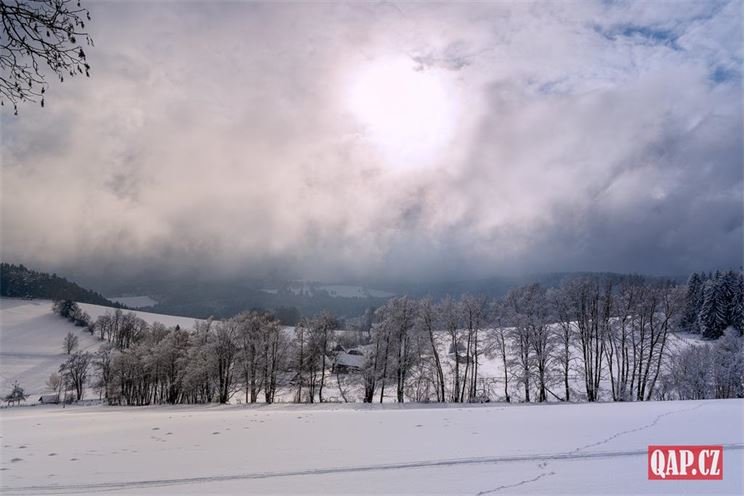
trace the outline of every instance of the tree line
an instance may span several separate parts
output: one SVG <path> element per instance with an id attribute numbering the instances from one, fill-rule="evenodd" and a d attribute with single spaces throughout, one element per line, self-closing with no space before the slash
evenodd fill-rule
<path id="1" fill-rule="evenodd" d="M 688 280 L 684 314 L 681 320 L 681 326 L 684 330 L 701 335 L 709 339 L 716 339 L 722 336 L 727 327 L 733 327 L 743 333 L 743 276 L 742 272 L 729 271 L 725 272 L 718 271 L 713 274 L 693 273 Z"/>
<path id="2" fill-rule="evenodd" d="M 673 335 L 684 323 L 689 287 L 668 281 L 652 280 L 637 276 L 589 276 L 569 279 L 555 289 L 533 284 L 511 290 L 505 297 L 497 299 L 474 295 L 436 300 L 394 297 L 368 315 L 368 325 L 356 330 L 339 330 L 336 318 L 327 312 L 301 319 L 296 327 L 282 327 L 274 315 L 264 312 L 246 312 L 229 319 L 198 321 L 191 330 L 148 323 L 133 314 L 117 310 L 101 316 L 86 328 L 104 342 L 98 352 L 74 352 L 59 371 L 72 390 L 81 395 L 90 370 L 91 384 L 108 403 L 126 405 L 289 401 L 300 402 L 351 401 L 479 402 L 484 401 L 641 401 L 692 397 L 691 389 L 706 397 L 742 397 L 742 340 L 740 332 L 728 333 L 725 345 L 682 346 Z M 348 350 L 361 358 L 352 369 L 335 367 L 337 358 Z M 689 385 L 689 370 L 680 366 L 694 362 L 700 366 L 696 373 L 707 377 L 703 384 Z M 692 353 L 711 353 L 706 360 L 696 360 Z"/>
<path id="3" fill-rule="evenodd" d="M 39 298 L 55 300 L 68 300 L 105 306 L 122 308 L 123 306 L 108 300 L 100 294 L 82 287 L 77 284 L 55 274 L 31 270 L 24 266 L 5 263 L 0 263 L 0 296 L 27 298 Z"/>

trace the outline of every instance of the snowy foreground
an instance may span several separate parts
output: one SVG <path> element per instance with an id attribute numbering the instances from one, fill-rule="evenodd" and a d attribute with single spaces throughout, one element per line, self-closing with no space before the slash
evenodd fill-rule
<path id="1" fill-rule="evenodd" d="M 269 407 L 157 407 L 135 408 L 91 407 L 20 407 L 0 410 L 2 433 L 1 494 L 79 494 L 112 491 L 116 494 L 377 493 L 474 494 L 658 494 L 743 494 L 743 400 L 714 400 L 708 401 L 595 404 L 504 405 L 458 407 L 375 405 L 277 405 Z M 647 481 L 646 452 L 648 444 L 725 444 L 723 481 Z"/>

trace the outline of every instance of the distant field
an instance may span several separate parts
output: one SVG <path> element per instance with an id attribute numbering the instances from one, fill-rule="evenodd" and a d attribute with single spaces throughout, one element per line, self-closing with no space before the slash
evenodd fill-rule
<path id="1" fill-rule="evenodd" d="M 126 306 L 130 308 L 138 308 L 149 307 L 157 304 L 159 302 L 148 296 L 117 296 L 113 297 L 108 297 L 109 300 Z"/>

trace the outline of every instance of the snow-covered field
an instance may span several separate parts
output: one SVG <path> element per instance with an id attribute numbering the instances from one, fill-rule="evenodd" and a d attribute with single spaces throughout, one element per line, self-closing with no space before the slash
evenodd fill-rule
<path id="1" fill-rule="evenodd" d="M 136 408 L 90 407 L 22 407 L 1 410 L 2 433 L 1 494 L 80 494 L 114 491 L 118 494 L 185 494 L 310 493 L 323 494 L 386 493 L 455 494 L 743 494 L 743 400 L 714 401 L 538 405 L 438 406 L 278 405 L 267 407 L 158 407 Z M 724 444 L 724 481 L 647 481 L 646 448 L 651 443 L 662 444 Z"/>
<path id="2" fill-rule="evenodd" d="M 31 395 L 29 401 L 35 401 L 41 393 L 45 392 L 45 383 L 51 373 L 56 372 L 66 356 L 63 352 L 62 343 L 64 337 L 70 330 L 78 336 L 80 349 L 94 351 L 100 346 L 101 341 L 52 312 L 52 302 L 48 300 L 30 300 L 10 298 L 0 298 L 0 392 L 6 395 L 14 381 L 18 381 L 27 394 Z M 135 311 L 134 313 L 149 323 L 160 322 L 168 326 L 179 325 L 186 328 L 192 328 L 195 322 L 193 318 L 171 316 Z M 115 309 L 96 305 L 80 304 L 81 308 L 95 320 L 98 316 Z"/>

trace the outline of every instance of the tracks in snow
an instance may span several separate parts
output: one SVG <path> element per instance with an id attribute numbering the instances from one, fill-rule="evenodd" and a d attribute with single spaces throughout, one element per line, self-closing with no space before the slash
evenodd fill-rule
<path id="1" fill-rule="evenodd" d="M 512 456 L 482 457 L 421 461 L 346 467 L 336 467 L 288 471 L 262 472 L 229 475 L 193 477 L 173 479 L 159 479 L 81 484 L 42 485 L 11 487 L 0 487 L 0 492 L 5 495 L 90 493 L 143 488 L 185 485 L 242 480 L 249 480 L 334 474 L 360 473 L 376 471 L 402 470 L 435 467 L 448 467 L 464 465 L 503 463 L 553 461 L 582 459 L 609 458 L 646 455 L 646 449 L 585 453 L 572 452 L 568 453 L 516 455 Z M 743 444 L 724 444 L 725 449 L 743 449 Z M 506 489 L 513 486 L 506 486 L 484 492 L 484 494 L 502 489 Z M 549 473 L 542 476 L 552 475 Z"/>
<path id="2" fill-rule="evenodd" d="M 615 439 L 624 435 L 641 431 L 653 427 L 658 424 L 659 421 L 665 417 L 675 414 L 696 410 L 704 406 L 704 402 L 694 406 L 694 407 L 669 411 L 656 416 L 650 423 L 631 429 L 618 432 L 598 442 L 592 443 L 577 448 L 572 452 L 575 453 L 590 448 L 605 444 Z"/>

